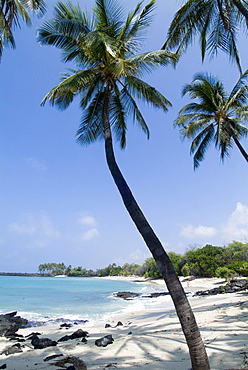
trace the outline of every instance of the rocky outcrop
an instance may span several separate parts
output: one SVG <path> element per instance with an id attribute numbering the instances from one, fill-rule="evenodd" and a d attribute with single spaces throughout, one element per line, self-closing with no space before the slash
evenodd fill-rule
<path id="1" fill-rule="evenodd" d="M 57 346 L 57 342 L 52 340 L 48 338 L 39 338 L 36 334 L 32 334 L 34 335 L 31 338 L 31 344 L 33 345 L 34 349 L 43 349 L 52 346 Z"/>
<path id="2" fill-rule="evenodd" d="M 168 292 L 155 292 L 147 294 L 146 295 L 141 293 L 130 292 L 124 291 L 126 292 L 120 292 L 114 293 L 114 296 L 120 298 L 127 300 L 140 297 L 141 298 L 156 298 L 162 296 L 167 295 L 170 293 Z"/>
<path id="3" fill-rule="evenodd" d="M 194 295 L 196 296 L 200 296 L 213 295 L 227 293 L 235 293 L 241 291 L 247 290 L 248 288 L 248 280 L 243 279 L 241 280 L 233 280 L 229 283 L 223 286 L 221 286 L 208 290 L 201 291 L 197 291 Z"/>
<path id="4" fill-rule="evenodd" d="M 79 329 L 70 335 L 66 335 L 59 339 L 58 342 L 70 340 L 82 338 L 86 338 L 88 336 L 88 332 L 86 331 L 81 330 L 83 329 Z"/>
<path id="5" fill-rule="evenodd" d="M 7 356 L 13 354 L 21 352 L 23 352 L 22 347 L 20 344 L 21 343 L 17 343 L 13 345 L 8 347 L 3 351 L 2 350 L 1 355 L 4 354 Z"/>
<path id="6" fill-rule="evenodd" d="M 105 347 L 109 344 L 112 344 L 114 341 L 113 337 L 111 336 L 113 335 L 107 335 L 103 337 L 99 339 L 98 338 L 95 342 L 95 345 L 99 347 Z"/>
<path id="7" fill-rule="evenodd" d="M 68 356 L 63 359 L 57 361 L 51 364 L 52 365 L 58 366 L 65 369 L 65 365 L 68 364 L 72 364 L 72 366 L 66 367 L 66 369 L 83 370 L 87 370 L 86 364 L 85 364 L 83 360 L 79 359 L 78 357 L 72 356 Z"/>
<path id="8" fill-rule="evenodd" d="M 26 327 L 28 324 L 28 320 L 25 319 L 20 317 L 21 316 L 16 316 L 17 312 L 17 311 L 9 313 L 0 315 L 0 336 L 5 336 L 10 338 L 14 336 L 19 329 L 22 328 Z"/>

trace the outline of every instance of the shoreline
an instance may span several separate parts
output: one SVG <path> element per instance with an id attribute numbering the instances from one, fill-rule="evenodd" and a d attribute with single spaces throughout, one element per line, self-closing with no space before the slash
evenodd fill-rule
<path id="1" fill-rule="evenodd" d="M 59 324 L 50 324 L 40 327 L 20 329 L 17 333 L 25 336 L 34 331 L 41 332 L 41 338 L 46 337 L 56 341 L 64 335 L 69 335 L 80 328 L 89 332 L 87 343 L 83 343 L 78 340 L 70 340 L 66 342 L 59 342 L 57 346 L 43 349 L 33 349 L 30 341 L 26 341 L 23 352 L 7 356 L 4 354 L 0 355 L 0 366 L 6 364 L 8 370 L 21 370 L 32 369 L 42 370 L 59 368 L 50 364 L 54 361 L 43 362 L 46 357 L 55 354 L 72 355 L 78 357 L 85 362 L 88 370 L 99 369 L 119 369 L 148 370 L 152 369 L 159 370 L 186 370 L 190 368 L 190 360 L 184 337 L 174 309 L 161 305 L 159 309 L 146 310 L 118 315 L 114 314 L 108 322 L 112 327 L 105 328 L 103 323 L 91 323 L 75 325 L 68 329 L 61 329 Z M 194 297 L 188 297 L 197 321 L 210 360 L 211 370 L 245 369 L 248 364 L 248 348 L 247 344 L 248 332 L 248 291 L 236 293 L 228 293 L 214 296 Z M 223 279 L 197 279 L 189 281 L 182 282 L 185 287 L 191 290 L 211 289 L 219 284 L 224 283 Z M 105 348 L 96 346 L 94 341 L 106 335 L 113 335 L 114 342 Z M 0 352 L 15 343 L 8 340 L 4 337 L 0 337 Z M 164 280 L 144 280 L 144 283 L 156 284 L 160 286 L 165 286 Z M 122 321 L 123 325 L 114 328 L 118 321 Z"/>

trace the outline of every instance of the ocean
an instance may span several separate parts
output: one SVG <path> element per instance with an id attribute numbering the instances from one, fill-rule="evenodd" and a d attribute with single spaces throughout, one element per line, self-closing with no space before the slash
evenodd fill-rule
<path id="1" fill-rule="evenodd" d="M 157 298 L 137 298 L 130 300 L 125 300 L 114 297 L 113 292 L 128 291 L 146 294 L 156 292 L 167 291 L 166 287 L 162 288 L 151 284 L 99 278 L 45 277 L 0 276 L 0 314 L 16 311 L 22 317 L 28 319 L 32 326 L 56 321 L 67 322 L 79 320 L 98 321 L 106 321 L 111 315 L 138 311 L 171 306 L 171 301 L 169 296 L 161 296 Z"/>

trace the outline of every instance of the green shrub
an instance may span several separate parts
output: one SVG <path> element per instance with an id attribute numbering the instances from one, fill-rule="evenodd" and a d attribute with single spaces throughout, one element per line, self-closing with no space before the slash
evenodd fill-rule
<path id="1" fill-rule="evenodd" d="M 216 277 L 223 278 L 227 280 L 229 280 L 232 275 L 235 274 L 235 271 L 227 267 L 218 267 L 215 272 Z"/>

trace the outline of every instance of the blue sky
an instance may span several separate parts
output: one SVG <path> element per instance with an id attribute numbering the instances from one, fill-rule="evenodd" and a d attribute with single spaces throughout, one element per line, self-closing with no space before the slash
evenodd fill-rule
<path id="1" fill-rule="evenodd" d="M 11 272 L 36 272 L 39 264 L 49 262 L 63 262 L 68 265 L 97 269 L 114 262 L 121 265 L 127 262 L 142 264 L 150 254 L 123 206 L 105 162 L 103 141 L 87 147 L 81 147 L 74 141 L 81 114 L 76 101 L 63 113 L 50 106 L 40 107 L 40 102 L 46 93 L 59 82 L 59 77 L 69 66 L 61 63 L 59 50 L 46 46 L 41 47 L 36 41 L 36 30 L 42 20 L 34 19 L 32 28 L 23 26 L 15 32 L 17 50 L 5 49 L 0 66 L 1 92 L 0 108 L 1 114 L 0 157 L 0 246 L 1 250 L 0 271 Z M 176 69 L 165 67 L 143 78 L 164 94 L 174 104 L 167 114 L 146 107 L 142 110 L 152 133 L 149 142 L 142 132 L 131 123 L 128 130 L 126 150 L 122 151 L 115 145 L 117 161 L 139 204 L 167 251 L 182 253 L 193 246 L 202 246 L 208 243 L 215 245 L 226 245 L 234 240 L 248 242 L 248 217 L 247 164 L 237 149 L 233 148 L 230 157 L 222 164 L 218 152 L 213 148 L 209 149 L 204 160 L 197 171 L 193 171 L 193 163 L 189 153 L 190 142 L 180 140 L 179 131 L 172 126 L 180 108 L 188 102 L 187 97 L 181 98 L 181 87 L 190 82 L 196 72 L 208 72 L 220 77 L 229 92 L 239 77 L 238 70 L 222 52 L 211 62 L 201 62 L 197 39 L 194 44 L 181 59 Z M 163 44 L 168 27 L 173 15 L 182 2 L 171 0 L 158 0 L 153 23 L 148 33 L 142 51 L 159 49 Z M 242 63 L 244 69 L 248 68 L 247 41 L 243 35 L 240 40 Z M 83 9 L 91 9 L 94 4 L 92 0 L 80 1 Z M 45 19 L 51 18 L 53 0 L 49 4 Z M 127 9 L 132 10 L 138 1 L 129 0 Z M 247 148 L 247 141 L 242 144 Z"/>

